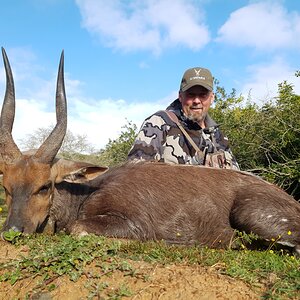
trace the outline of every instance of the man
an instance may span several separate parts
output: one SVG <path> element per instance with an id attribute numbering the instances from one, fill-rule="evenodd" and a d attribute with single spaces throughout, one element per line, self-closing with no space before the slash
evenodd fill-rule
<path id="1" fill-rule="evenodd" d="M 133 159 L 150 160 L 171 163 L 183 164 L 204 165 L 213 167 L 239 169 L 238 163 L 232 154 L 228 144 L 228 140 L 221 132 L 218 125 L 208 114 L 209 109 L 214 100 L 213 85 L 213 78 L 211 72 L 204 68 L 197 67 L 186 70 L 184 74 L 181 83 L 179 93 L 179 97 L 168 106 L 166 111 L 159 111 L 154 114 L 145 120 L 129 153 L 128 159 Z"/>

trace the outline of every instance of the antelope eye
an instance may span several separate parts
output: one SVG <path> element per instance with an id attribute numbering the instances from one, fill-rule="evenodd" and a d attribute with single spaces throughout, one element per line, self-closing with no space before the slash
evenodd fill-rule
<path id="1" fill-rule="evenodd" d="M 38 193 L 47 193 L 49 190 L 51 186 L 51 182 L 49 182 L 49 183 L 44 185 L 39 189 Z"/>

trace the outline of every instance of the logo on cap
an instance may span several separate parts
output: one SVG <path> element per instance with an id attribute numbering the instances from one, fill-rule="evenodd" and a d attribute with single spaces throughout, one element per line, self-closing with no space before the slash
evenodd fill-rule
<path id="1" fill-rule="evenodd" d="M 194 70 L 196 74 L 196 76 L 199 76 L 201 71 L 201 69 L 198 70 L 194 69 Z"/>

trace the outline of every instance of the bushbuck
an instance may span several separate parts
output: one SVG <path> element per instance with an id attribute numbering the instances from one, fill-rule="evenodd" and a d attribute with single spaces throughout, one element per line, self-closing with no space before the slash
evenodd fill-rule
<path id="1" fill-rule="evenodd" d="M 91 233 L 111 237 L 144 240 L 164 240 L 170 243 L 203 245 L 216 248 L 230 246 L 236 231 L 256 234 L 262 239 L 268 241 L 275 240 L 279 243 L 292 247 L 300 254 L 300 204 L 281 189 L 249 173 L 233 170 L 181 165 L 172 165 L 152 162 L 130 163 L 111 169 L 81 162 L 68 161 L 56 157 L 66 133 L 67 119 L 67 109 L 64 82 L 64 57 L 62 52 L 58 74 L 56 96 L 56 110 L 57 122 L 55 128 L 37 151 L 23 154 L 15 144 L 11 134 L 15 111 L 15 96 L 13 78 L 9 62 L 4 49 L 2 49 L 7 82 L 0 122 L 0 151 L 2 159 L 0 165 L 8 208 L 8 215 L 3 227 L 4 232 L 10 229 L 26 233 L 42 232 L 48 230 L 55 232 L 63 230 L 73 234 L 86 234 Z"/>

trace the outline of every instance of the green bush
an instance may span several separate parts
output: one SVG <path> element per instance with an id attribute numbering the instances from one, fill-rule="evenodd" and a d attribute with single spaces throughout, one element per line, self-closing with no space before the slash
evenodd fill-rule
<path id="1" fill-rule="evenodd" d="M 242 170 L 250 171 L 258 174 L 267 180 L 277 184 L 298 199 L 300 198 L 300 158 L 299 154 L 300 144 L 300 96 L 295 94 L 293 90 L 293 86 L 285 81 L 278 85 L 278 96 L 266 102 L 261 106 L 254 104 L 254 101 L 246 101 L 241 96 L 237 96 L 234 90 L 228 95 L 223 88 L 217 87 L 216 100 L 216 104 L 211 113 L 212 117 L 218 121 L 221 125 L 222 130 L 228 135 L 233 153 L 235 154 Z"/>

